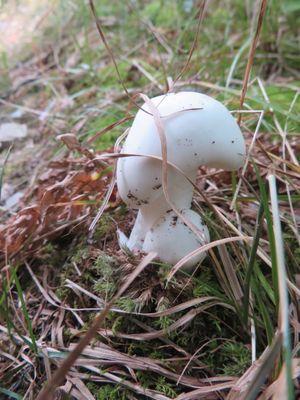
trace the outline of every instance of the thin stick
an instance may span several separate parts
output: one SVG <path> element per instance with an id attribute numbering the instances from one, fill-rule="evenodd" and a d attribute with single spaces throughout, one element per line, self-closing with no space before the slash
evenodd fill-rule
<path id="1" fill-rule="evenodd" d="M 249 77 L 250 75 L 254 59 L 254 56 L 255 52 L 258 42 L 262 26 L 263 20 L 265 13 L 267 4 L 267 0 L 262 0 L 261 3 L 257 26 L 255 34 L 250 48 L 247 65 L 245 71 L 241 96 L 240 99 L 240 107 L 238 108 L 242 109 L 248 86 Z M 241 122 L 242 114 L 239 114 L 238 119 L 238 123 L 240 124 Z"/>

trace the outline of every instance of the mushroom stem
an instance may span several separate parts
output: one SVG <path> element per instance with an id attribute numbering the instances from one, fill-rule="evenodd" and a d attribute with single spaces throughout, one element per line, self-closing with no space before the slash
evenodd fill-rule
<path id="1" fill-rule="evenodd" d="M 159 218 L 166 213 L 169 208 L 170 208 L 168 204 L 165 200 L 164 196 L 162 196 L 149 205 L 141 206 L 138 212 L 136 220 L 127 244 L 127 247 L 131 250 L 135 248 L 138 249 L 142 249 L 145 237 L 147 233 L 152 227 Z"/>

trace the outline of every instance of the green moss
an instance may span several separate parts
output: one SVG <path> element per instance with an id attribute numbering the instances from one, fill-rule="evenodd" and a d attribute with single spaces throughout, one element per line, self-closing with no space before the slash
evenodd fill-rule
<path id="1" fill-rule="evenodd" d="M 223 297 L 223 292 L 210 267 L 201 266 L 200 273 L 194 280 L 193 296 L 195 297 L 210 296 L 214 296 Z"/>
<path id="2" fill-rule="evenodd" d="M 156 390 L 162 393 L 170 398 L 175 398 L 178 394 L 179 393 L 178 388 L 175 384 L 168 382 L 166 378 L 163 376 L 157 376 L 157 375 L 147 371 L 137 371 L 136 374 L 139 383 L 143 388 L 148 389 Z"/>
<path id="3" fill-rule="evenodd" d="M 171 398 L 173 398 L 177 397 L 177 392 L 174 390 L 173 385 L 172 385 L 166 381 L 166 378 L 162 376 L 160 376 L 157 380 L 155 389 Z"/>
<path id="4" fill-rule="evenodd" d="M 114 271 L 117 265 L 117 262 L 115 258 L 104 253 L 102 253 L 97 257 L 92 266 L 92 270 L 96 272 L 96 274 L 106 280 L 110 280 L 112 277 L 114 273 Z"/>
<path id="5" fill-rule="evenodd" d="M 95 384 L 97 383 L 89 382 L 88 381 L 87 386 L 88 388 L 95 397 L 96 400 L 126 400 L 127 398 L 127 391 L 119 385 L 118 384 L 114 385 L 110 384 L 100 385 L 102 386 Z"/>
<path id="6" fill-rule="evenodd" d="M 251 353 L 250 349 L 242 343 L 238 342 L 228 341 L 221 345 L 217 338 L 214 340 L 209 341 L 207 345 L 203 350 L 203 356 L 201 359 L 206 365 L 218 375 L 235 376 L 240 376 L 250 367 L 251 363 Z"/>
<path id="7" fill-rule="evenodd" d="M 103 253 L 103 254 L 99 255 L 90 268 L 94 278 L 93 290 L 102 297 L 106 298 L 110 298 L 114 293 L 116 289 L 116 285 L 115 272 L 117 265 L 116 261 L 114 258 Z"/>
<path id="8" fill-rule="evenodd" d="M 93 237 L 96 242 L 102 239 L 107 235 L 113 230 L 115 230 L 115 226 L 113 223 L 112 219 L 108 215 L 104 213 L 101 217 L 98 223 Z"/>
<path id="9" fill-rule="evenodd" d="M 116 305 L 121 309 L 125 311 L 130 312 L 134 311 L 136 308 L 136 304 L 131 298 L 127 297 L 122 297 L 117 300 Z"/>
<path id="10" fill-rule="evenodd" d="M 112 331 L 115 335 L 118 331 L 121 331 L 122 329 L 123 324 L 124 320 L 123 322 L 123 318 L 122 316 L 118 316 L 114 321 L 112 327 Z"/>
<path id="11" fill-rule="evenodd" d="M 179 2 L 175 2 L 171 0 L 164 1 L 162 0 L 155 0 L 146 5 L 143 10 L 142 15 L 152 20 L 155 24 L 170 28 L 174 28 L 174 24 L 176 27 L 176 22 L 178 23 L 180 18 L 179 13 L 181 11 L 179 8 Z"/>

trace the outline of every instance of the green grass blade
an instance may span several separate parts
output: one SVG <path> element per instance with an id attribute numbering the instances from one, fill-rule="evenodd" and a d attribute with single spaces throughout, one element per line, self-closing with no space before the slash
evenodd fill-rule
<path id="1" fill-rule="evenodd" d="M 272 218 L 270 213 L 268 197 L 265 185 L 260 175 L 256 164 L 252 158 L 252 163 L 255 171 L 260 191 L 261 199 L 263 206 L 267 224 L 268 240 L 269 238 L 271 260 L 272 266 L 272 281 L 274 289 L 274 293 L 276 308 L 278 311 L 279 303 L 279 299 L 278 276 L 278 270 L 276 254 L 275 238 L 274 235 Z"/>
<path id="2" fill-rule="evenodd" d="M 243 318 L 244 324 L 247 324 L 249 313 L 249 299 L 250 289 L 251 277 L 253 273 L 254 269 L 256 255 L 260 237 L 261 235 L 263 219 L 264 209 L 262 204 L 260 204 L 257 216 L 256 226 L 254 236 L 254 238 L 251 250 L 246 274 L 244 286 L 243 309 Z"/>
<path id="3" fill-rule="evenodd" d="M 268 308 L 265 303 L 265 299 L 262 296 L 261 292 L 257 278 L 252 280 L 252 285 L 253 291 L 261 314 L 266 332 L 268 343 L 270 345 L 273 339 L 274 334 L 274 330 L 273 326 L 268 309 Z"/>
<path id="4" fill-rule="evenodd" d="M 38 352 L 37 346 L 36 344 L 36 340 L 33 331 L 32 326 L 28 312 L 26 306 L 24 299 L 23 293 L 19 280 L 17 276 L 16 270 L 12 267 L 12 276 L 16 285 L 17 290 L 19 298 L 21 302 L 22 311 L 25 319 L 30 338 L 31 338 L 32 343 L 30 347 L 37 354 Z"/>
<path id="5" fill-rule="evenodd" d="M 286 386 L 285 390 L 287 395 L 286 400 L 294 400 L 294 387 L 292 377 L 292 354 L 289 321 L 289 300 L 287 282 L 287 277 L 284 256 L 284 250 L 280 218 L 277 195 L 276 180 L 275 175 L 269 175 L 268 179 L 269 181 L 271 204 L 273 216 L 274 232 L 276 251 L 278 270 L 278 283 L 280 300 L 279 315 L 280 327 L 283 337 L 283 357 L 285 364 L 286 379 L 285 382 Z"/>
<path id="6" fill-rule="evenodd" d="M 256 262 L 254 266 L 255 274 L 260 282 L 260 284 L 264 289 L 269 298 L 274 306 L 276 306 L 275 301 L 274 292 L 270 284 L 267 279 L 262 272 L 258 264 Z"/>

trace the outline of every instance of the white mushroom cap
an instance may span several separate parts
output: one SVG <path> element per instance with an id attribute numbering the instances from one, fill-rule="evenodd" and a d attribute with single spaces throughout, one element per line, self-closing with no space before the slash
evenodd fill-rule
<path id="1" fill-rule="evenodd" d="M 158 255 L 158 258 L 163 262 L 171 264 L 175 264 L 186 255 L 208 242 L 210 239 L 209 233 L 207 228 L 203 223 L 201 217 L 194 211 L 190 209 L 185 209 L 180 213 L 191 222 L 204 234 L 205 242 L 200 240 L 184 222 L 172 211 L 168 212 L 158 220 L 148 232 L 146 235 L 143 247 L 144 252 L 156 251 Z M 196 264 L 201 262 L 205 257 L 205 253 L 202 253 L 190 259 L 183 267 L 186 271 Z"/>

